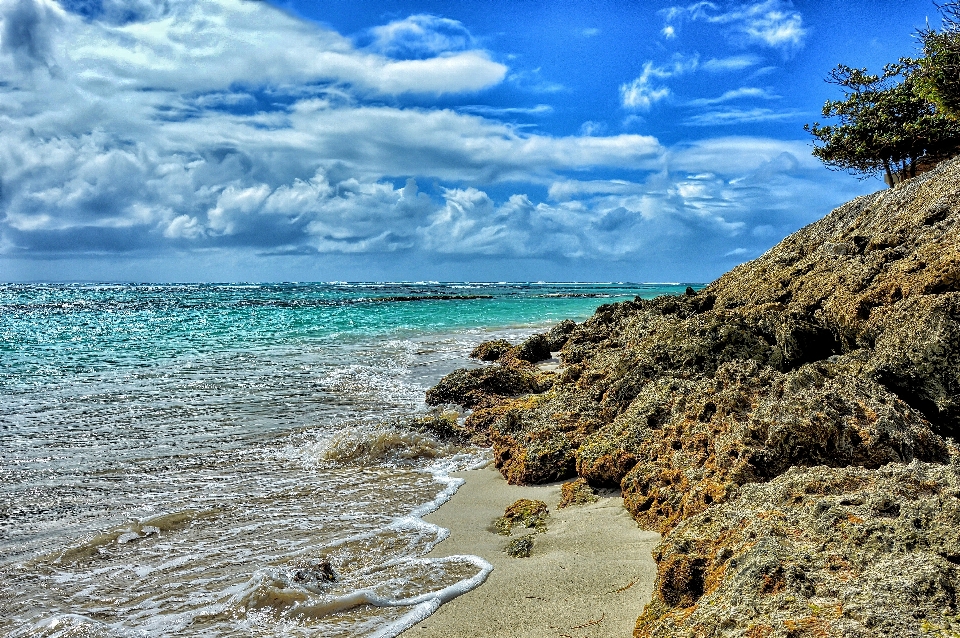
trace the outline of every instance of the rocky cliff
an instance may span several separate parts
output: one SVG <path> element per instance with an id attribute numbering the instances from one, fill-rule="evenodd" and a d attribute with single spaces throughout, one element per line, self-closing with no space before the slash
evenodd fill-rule
<path id="1" fill-rule="evenodd" d="M 621 487 L 625 505 L 641 526 L 665 534 L 655 556 L 660 569 L 653 600 L 640 615 L 634 636 L 960 636 L 960 459 L 952 440 L 960 431 L 960 159 L 891 189 L 857 199 L 792 235 L 758 259 L 734 269 L 699 292 L 602 306 L 583 324 L 564 323 L 515 347 L 499 342 L 476 350 L 476 357 L 498 361 L 487 368 L 451 373 L 427 394 L 430 404 L 456 403 L 471 409 L 463 434 L 493 447 L 497 467 L 512 484 L 582 477 L 592 484 Z M 562 368 L 543 373 L 535 364 L 559 350 Z"/>

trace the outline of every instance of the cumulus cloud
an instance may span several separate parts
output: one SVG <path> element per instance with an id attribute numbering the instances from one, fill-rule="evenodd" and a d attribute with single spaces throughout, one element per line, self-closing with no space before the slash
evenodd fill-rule
<path id="1" fill-rule="evenodd" d="M 118 23 L 106 20 L 86 20 L 81 16 L 63 11 L 50 0 L 6 0 L 1 4 L 4 32 L 50 33 L 55 17 L 59 20 L 58 40 L 49 56 L 84 84 L 153 90 L 192 91 L 224 90 L 239 84 L 333 82 L 383 94 L 418 93 L 450 93 L 479 90 L 502 82 L 508 68 L 492 60 L 483 50 L 462 50 L 420 59 L 396 60 L 378 53 L 357 50 L 349 40 L 334 32 L 299 20 L 264 3 L 226 0 L 198 3 L 179 0 L 156 1 L 156 11 L 143 11 L 143 19 Z M 44 18 L 26 30 L 15 18 L 30 11 Z M 20 44 L 18 50 L 40 51 L 41 44 Z M 42 41 L 38 35 L 27 38 L 28 43 Z"/>
<path id="2" fill-rule="evenodd" d="M 722 5 L 714 2 L 702 1 L 685 6 L 674 6 L 661 11 L 666 23 L 666 28 L 671 29 L 670 34 L 675 34 L 675 26 L 684 21 L 703 22 L 722 26 L 727 29 L 731 37 L 744 43 L 774 48 L 789 54 L 802 47 L 808 32 L 804 26 L 802 16 L 793 6 L 791 0 L 763 0 L 759 2 L 740 3 L 728 2 Z"/>
<path id="3" fill-rule="evenodd" d="M 408 249 L 430 235 L 420 232 L 436 212 L 454 206 L 456 188 L 439 200 L 419 191 L 415 177 L 448 182 L 550 181 L 558 173 L 612 166 L 644 170 L 656 165 L 664 151 L 653 137 L 634 135 L 582 138 L 527 134 L 521 128 L 465 112 L 364 104 L 369 86 L 391 94 L 417 84 L 417 90 L 449 90 L 448 76 L 461 89 L 472 89 L 461 68 L 472 57 L 483 67 L 486 55 L 473 51 L 430 58 L 392 61 L 375 53 L 357 51 L 339 35 L 296 20 L 262 3 L 160 3 L 166 10 L 144 13 L 143 21 L 77 16 L 43 0 L 20 0 L 4 4 L 2 33 L 22 33 L 19 40 L 4 39 L 0 69 L 11 82 L 0 87 L 0 196 L 3 208 L 0 232 L 5 253 L 32 255 L 62 252 L 108 252 L 155 249 L 166 244 L 201 247 L 250 246 L 277 251 L 307 246 L 326 253 Z M 338 61 L 323 72 L 338 79 L 326 84 L 309 71 L 311 54 Z M 370 81 L 358 82 L 350 70 L 367 65 Z M 34 73 L 40 64 L 64 69 L 60 74 Z M 281 104 L 265 104 L 256 91 L 264 92 Z M 549 106 L 523 110 L 530 115 L 547 113 Z M 501 236 L 484 230 L 488 247 Z M 240 45 L 253 36 L 261 40 L 256 47 Z M 298 62 L 286 57 L 292 42 Z"/>

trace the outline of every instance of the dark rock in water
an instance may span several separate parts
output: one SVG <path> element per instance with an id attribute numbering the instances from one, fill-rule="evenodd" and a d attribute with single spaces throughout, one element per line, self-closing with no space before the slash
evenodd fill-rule
<path id="1" fill-rule="evenodd" d="M 508 544 L 505 550 L 508 555 L 515 558 L 525 558 L 531 556 L 534 543 L 533 538 L 529 535 L 511 540 Z"/>
<path id="2" fill-rule="evenodd" d="M 509 341 L 501 339 L 483 342 L 479 345 L 470 353 L 469 357 L 484 361 L 491 362 L 496 361 L 502 357 L 509 350 L 514 347 Z"/>
<path id="3" fill-rule="evenodd" d="M 546 333 L 533 335 L 518 346 L 514 346 L 508 341 L 502 339 L 483 342 L 472 351 L 469 356 L 482 361 L 493 362 L 503 359 L 505 355 L 510 355 L 506 363 L 515 362 L 521 365 L 549 359 L 552 352 L 560 350 L 566 342 L 569 335 L 576 326 L 575 322 L 571 320 L 563 320 Z"/>
<path id="4" fill-rule="evenodd" d="M 876 470 L 857 468 L 793 468 L 768 483 L 745 485 L 731 500 L 684 521 L 665 537 L 654 553 L 659 566 L 653 599 L 637 624 L 637 638 L 715 636 L 889 636 L 954 635 L 960 627 L 957 616 L 960 580 L 960 469 L 957 465 L 892 464 Z"/>
<path id="5" fill-rule="evenodd" d="M 960 158 L 892 189 L 856 199 L 791 236 L 759 258 L 738 267 L 698 292 L 600 306 L 589 320 L 565 328 L 560 357 L 565 367 L 558 374 L 538 375 L 531 363 L 561 341 L 546 334 L 507 352 L 496 367 L 524 380 L 498 385 L 489 379 L 441 384 L 448 397 L 465 398 L 476 408 L 464 423 L 474 440 L 490 442 L 497 466 L 510 483 L 532 483 L 582 477 L 594 485 L 620 486 L 625 505 L 642 526 L 663 532 L 657 594 L 638 624 L 636 636 L 779 636 L 956 635 L 958 550 L 956 487 L 956 466 L 950 464 L 951 438 L 960 434 Z"/>
<path id="6" fill-rule="evenodd" d="M 575 480 L 561 484 L 561 499 L 558 508 L 564 508 L 573 505 L 582 505 L 598 501 L 599 498 L 586 480 L 582 477 Z"/>
<path id="7" fill-rule="evenodd" d="M 311 560 L 297 565 L 292 571 L 292 580 L 297 583 L 312 586 L 318 586 L 338 582 L 340 578 L 330 561 L 326 560 Z"/>

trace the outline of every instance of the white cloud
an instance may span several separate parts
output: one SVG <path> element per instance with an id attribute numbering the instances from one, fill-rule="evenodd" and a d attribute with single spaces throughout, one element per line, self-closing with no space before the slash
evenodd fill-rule
<path id="1" fill-rule="evenodd" d="M 676 57 L 671 65 L 657 66 L 651 61 L 646 62 L 640 75 L 632 81 L 620 86 L 621 104 L 626 108 L 648 111 L 656 103 L 667 98 L 671 93 L 669 88 L 659 84 L 657 80 L 663 80 L 695 70 L 698 65 L 698 57 Z"/>
<path id="2" fill-rule="evenodd" d="M 686 105 L 695 107 L 706 106 L 710 106 L 727 102 L 744 99 L 753 99 L 774 100 L 781 97 L 769 92 L 768 90 L 754 87 L 743 87 L 725 92 L 720 96 L 713 98 L 702 98 L 689 101 Z"/>
<path id="3" fill-rule="evenodd" d="M 518 115 L 539 116 L 548 115 L 554 112 L 554 108 L 546 104 L 539 104 L 532 107 L 497 107 L 486 105 L 470 105 L 458 107 L 457 110 L 461 112 L 490 117 L 497 117 L 509 115 Z"/>
<path id="4" fill-rule="evenodd" d="M 405 59 L 427 58 L 455 51 L 464 51 L 475 46 L 474 38 L 461 22 L 428 14 L 418 14 L 370 29 L 371 42 L 369 48 L 389 57 Z"/>
<path id="5" fill-rule="evenodd" d="M 548 192 L 550 199 L 561 202 L 570 200 L 587 195 L 622 195 L 631 194 L 635 195 L 644 193 L 644 185 L 624 180 L 594 180 L 586 181 L 569 179 L 553 182 L 550 186 Z"/>
<path id="6" fill-rule="evenodd" d="M 692 126 L 715 126 L 780 121 L 795 119 L 803 115 L 803 112 L 792 109 L 751 108 L 747 109 L 727 107 L 708 111 L 692 116 L 686 120 L 685 124 Z"/>
<path id="7" fill-rule="evenodd" d="M 806 141 L 788 141 L 754 137 L 730 136 L 699 141 L 675 147 L 668 153 L 668 164 L 672 169 L 692 173 L 709 171 L 731 178 L 739 174 L 750 173 L 760 170 L 785 156 L 791 157 L 794 163 L 789 166 L 808 171 L 815 171 L 821 168 L 819 161 L 810 154 L 809 145 Z"/>
<path id="8" fill-rule="evenodd" d="M 600 29 L 596 28 L 586 28 L 581 31 L 581 35 L 585 37 L 595 37 L 601 33 Z"/>
<path id="9" fill-rule="evenodd" d="M 0 5 L 5 31 L 21 34 L 16 50 L 33 57 L 42 56 L 47 67 L 55 65 L 87 89 L 136 89 L 186 91 L 223 90 L 238 84 L 334 82 L 347 84 L 364 90 L 388 94 L 413 93 L 447 93 L 479 90 L 501 82 L 508 69 L 480 50 L 458 51 L 417 60 L 399 60 L 355 49 L 349 40 L 334 32 L 303 22 L 265 3 L 225 0 L 196 3 L 172 0 L 160 4 L 142 20 L 116 24 L 101 20 L 88 20 L 64 11 L 50 0 L 3 0 Z M 37 44 L 52 37 L 53 43 Z"/>
<path id="10" fill-rule="evenodd" d="M 544 77 L 542 73 L 542 68 L 538 67 L 531 70 L 523 70 L 511 73 L 506 80 L 525 90 L 537 93 L 547 94 L 560 92 L 565 90 L 565 86 L 560 83 Z"/>
<path id="11" fill-rule="evenodd" d="M 195 239 L 201 235 L 203 231 L 197 219 L 184 214 L 176 217 L 168 223 L 163 231 L 163 236 L 169 238 Z"/>
<path id="12" fill-rule="evenodd" d="M 698 2 L 685 6 L 675 6 L 661 11 L 666 23 L 666 28 L 672 28 L 678 23 L 684 20 L 697 21 L 719 25 L 729 29 L 731 37 L 741 40 L 746 44 L 755 44 L 780 50 L 789 54 L 802 47 L 808 32 L 804 26 L 802 16 L 794 7 L 790 0 L 764 0 L 744 4 L 729 2 L 723 7 L 713 2 Z"/>
<path id="13" fill-rule="evenodd" d="M 588 120 L 582 123 L 580 129 L 580 135 L 585 136 L 595 136 L 604 134 L 607 129 L 607 125 L 602 122 L 597 122 Z"/>
<path id="14" fill-rule="evenodd" d="M 759 64 L 761 60 L 759 57 L 750 55 L 739 55 L 720 58 L 712 58 L 704 62 L 701 68 L 706 71 L 716 73 L 730 72 L 744 69 Z"/>

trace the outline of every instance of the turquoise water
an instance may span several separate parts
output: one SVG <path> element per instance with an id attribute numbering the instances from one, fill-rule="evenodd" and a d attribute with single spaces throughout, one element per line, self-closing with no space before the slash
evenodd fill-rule
<path id="1" fill-rule="evenodd" d="M 585 319 L 601 303 L 681 292 L 685 285 L 563 284 L 415 284 L 127 285 L 0 285 L 0 522 L 0 633 L 7 636 L 157 636 L 181 633 L 215 636 L 391 636 L 435 608 L 441 600 L 477 585 L 486 567 L 471 556 L 444 562 L 422 558 L 446 533 L 419 519 L 457 488 L 447 473 L 483 461 L 485 450 L 459 449 L 404 428 L 401 421 L 424 410 L 423 391 L 452 369 L 476 364 L 465 356 L 478 341 L 502 337 L 517 341 L 564 318 Z M 316 580 L 319 561 L 330 561 L 340 576 L 335 584 Z"/>

